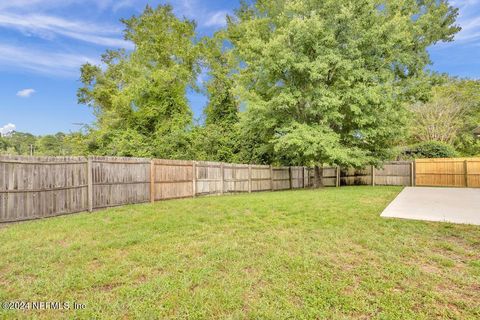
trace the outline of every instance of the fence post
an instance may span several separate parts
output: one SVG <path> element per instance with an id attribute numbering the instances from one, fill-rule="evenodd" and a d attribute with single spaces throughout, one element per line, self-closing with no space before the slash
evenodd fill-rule
<path id="1" fill-rule="evenodd" d="M 468 189 L 469 186 L 468 181 L 468 160 L 465 160 L 464 163 L 464 173 L 465 181 L 465 185 Z"/>
<path id="2" fill-rule="evenodd" d="M 273 171 L 273 167 L 274 166 L 270 165 L 270 173 L 271 187 L 271 191 L 274 191 L 274 186 Z"/>
<path id="3" fill-rule="evenodd" d="M 375 167 L 373 164 L 371 167 L 371 175 L 372 183 L 371 181 L 372 186 L 375 186 Z"/>
<path id="4" fill-rule="evenodd" d="M 150 168 L 150 202 L 153 204 L 155 201 L 155 179 L 156 175 L 155 168 L 155 160 L 153 159 L 151 159 Z"/>
<path id="5" fill-rule="evenodd" d="M 292 189 L 293 189 L 292 178 L 292 168 L 293 167 L 289 166 L 289 188 Z"/>
<path id="6" fill-rule="evenodd" d="M 248 192 L 251 193 L 252 191 L 252 166 L 250 165 L 248 165 Z"/>
<path id="7" fill-rule="evenodd" d="M 220 194 L 223 195 L 224 193 L 224 163 L 222 162 L 220 166 L 221 176 L 221 189 Z"/>
<path id="8" fill-rule="evenodd" d="M 306 168 L 307 178 L 307 187 L 310 187 L 310 168 Z"/>
<path id="9" fill-rule="evenodd" d="M 307 187 L 305 185 L 305 168 L 306 167 L 302 166 L 302 184 L 303 188 Z"/>
<path id="10" fill-rule="evenodd" d="M 338 165 L 336 168 L 336 187 L 339 187 L 340 185 L 340 168 Z"/>
<path id="11" fill-rule="evenodd" d="M 88 156 L 87 165 L 87 189 L 88 207 L 88 211 L 91 212 L 93 211 L 93 169 L 92 160 L 91 156 Z"/>
<path id="12" fill-rule="evenodd" d="M 410 185 L 413 187 L 415 185 L 414 180 L 414 162 L 412 162 L 414 161 L 410 162 L 410 177 L 411 181 Z"/>
<path id="13" fill-rule="evenodd" d="M 195 161 L 193 161 L 192 166 L 192 189 L 193 197 L 196 197 L 196 166 L 197 162 Z"/>

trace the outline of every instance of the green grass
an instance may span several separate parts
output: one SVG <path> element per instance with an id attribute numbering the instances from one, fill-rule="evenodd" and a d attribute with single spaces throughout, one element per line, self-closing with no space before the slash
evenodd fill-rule
<path id="1" fill-rule="evenodd" d="M 380 211 L 402 190 L 396 187 L 346 187 L 336 188 L 188 199 L 122 207 L 91 213 L 73 215 L 0 227 L 0 301 L 73 301 L 87 305 L 82 311 L 34 311 L 20 312 L 0 310 L 0 317 L 33 318 L 93 318 L 112 319 L 127 318 L 150 319 L 162 318 L 199 319 L 312 319 L 335 318 L 422 319 L 445 318 L 469 319 L 480 318 L 480 227 L 379 218 Z"/>

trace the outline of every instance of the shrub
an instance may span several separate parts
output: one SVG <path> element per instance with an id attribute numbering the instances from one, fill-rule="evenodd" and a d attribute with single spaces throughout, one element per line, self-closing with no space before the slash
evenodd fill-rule
<path id="1" fill-rule="evenodd" d="M 413 158 L 450 158 L 458 156 L 458 154 L 453 146 L 447 143 L 438 141 L 426 141 L 411 146 L 411 147 L 404 151 L 405 155 L 409 156 Z"/>

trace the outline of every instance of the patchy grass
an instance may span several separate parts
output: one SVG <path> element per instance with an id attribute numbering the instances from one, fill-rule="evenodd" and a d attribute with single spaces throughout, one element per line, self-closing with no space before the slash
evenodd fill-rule
<path id="1" fill-rule="evenodd" d="M 335 188 L 189 199 L 123 207 L 87 214 L 80 214 L 12 225 L 0 229 L 0 301 L 66 301 L 86 304 L 84 310 L 10 311 L 0 310 L 0 317 L 31 318 L 135 318 L 144 319 L 163 318 L 204 319 L 208 318 L 249 319 L 379 318 L 384 319 L 480 318 L 480 228 L 473 226 L 379 218 L 380 212 L 402 189 L 394 187 L 345 187 Z"/>

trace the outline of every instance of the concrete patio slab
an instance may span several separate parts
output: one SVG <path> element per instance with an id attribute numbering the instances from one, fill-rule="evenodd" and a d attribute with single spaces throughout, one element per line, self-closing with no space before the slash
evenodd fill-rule
<path id="1" fill-rule="evenodd" d="M 480 189 L 468 188 L 450 188 L 428 187 L 406 187 L 386 208 L 380 216 L 384 217 L 401 218 L 419 220 L 449 222 L 456 223 L 480 225 Z"/>

